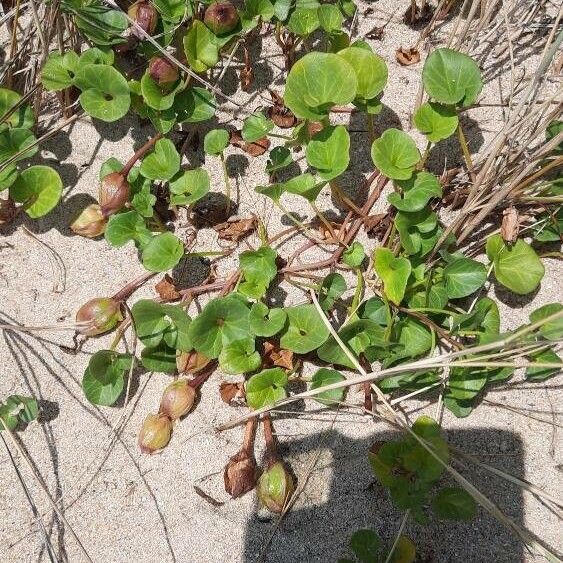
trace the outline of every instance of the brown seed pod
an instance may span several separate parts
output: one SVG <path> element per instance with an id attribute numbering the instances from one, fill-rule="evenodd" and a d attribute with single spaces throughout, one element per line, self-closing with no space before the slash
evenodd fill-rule
<path id="1" fill-rule="evenodd" d="M 172 427 L 172 423 L 168 416 L 161 414 L 148 414 L 144 421 L 138 436 L 138 445 L 142 452 L 150 454 L 162 449 L 169 443 L 171 437 Z"/>
<path id="2" fill-rule="evenodd" d="M 99 201 L 102 214 L 105 218 L 121 210 L 129 200 L 130 192 L 130 187 L 124 176 L 120 173 L 114 172 L 105 176 L 102 180 L 99 191 Z"/>
<path id="3" fill-rule="evenodd" d="M 228 1 L 213 2 L 205 11 L 204 22 L 209 29 L 216 35 L 221 35 L 226 34 L 235 29 L 239 22 L 239 16 L 235 7 Z"/>
<path id="4" fill-rule="evenodd" d="M 76 322 L 85 325 L 77 330 L 82 334 L 88 336 L 95 336 L 112 330 L 123 318 L 119 302 L 111 298 L 95 298 L 90 300 L 80 307 L 76 314 Z"/>
<path id="5" fill-rule="evenodd" d="M 94 238 L 103 234 L 106 226 L 106 220 L 99 204 L 90 204 L 85 208 L 75 220 L 71 223 L 70 228 L 76 234 L 89 238 Z"/>
<path id="6" fill-rule="evenodd" d="M 196 396 L 196 392 L 194 388 L 190 386 L 187 379 L 181 378 L 169 384 L 165 389 L 162 396 L 159 411 L 160 414 L 164 414 L 173 421 L 177 420 L 189 412 L 192 408 L 194 404 Z"/>
<path id="7" fill-rule="evenodd" d="M 133 19 L 138 26 L 149 35 L 153 35 L 156 29 L 158 22 L 158 12 L 150 2 L 143 0 L 139 0 L 130 6 L 128 10 L 128 14 L 131 19 Z M 143 34 L 138 29 L 134 27 L 131 32 L 132 35 L 143 39 Z"/>

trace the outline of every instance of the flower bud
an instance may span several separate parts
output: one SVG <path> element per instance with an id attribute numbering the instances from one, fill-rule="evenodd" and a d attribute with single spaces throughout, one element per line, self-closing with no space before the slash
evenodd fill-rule
<path id="1" fill-rule="evenodd" d="M 112 215 L 122 209 L 129 199 L 130 193 L 130 187 L 124 176 L 120 173 L 114 172 L 105 176 L 102 180 L 99 191 L 99 200 L 101 211 L 104 217 Z"/>
<path id="2" fill-rule="evenodd" d="M 187 373 L 192 374 L 201 370 L 210 363 L 211 359 L 196 351 L 192 351 L 190 352 L 180 352 L 176 358 L 176 364 L 179 373 Z"/>
<path id="3" fill-rule="evenodd" d="M 277 513 L 281 513 L 288 500 L 294 492 L 295 488 L 292 476 L 281 461 L 277 461 L 270 465 L 266 471 L 262 474 L 258 482 L 257 493 L 260 500 L 263 506 L 272 512 Z"/>
<path id="4" fill-rule="evenodd" d="M 148 72 L 153 81 L 162 86 L 173 83 L 179 79 L 179 72 L 177 67 L 165 58 L 156 56 L 150 59 L 148 66 Z"/>
<path id="5" fill-rule="evenodd" d="M 103 215 L 99 204 L 90 204 L 85 208 L 75 220 L 71 223 L 70 228 L 76 234 L 89 238 L 94 238 L 103 234 L 106 226 L 106 220 Z"/>
<path id="6" fill-rule="evenodd" d="M 196 396 L 196 392 L 194 388 L 190 386 L 187 379 L 183 378 L 170 383 L 164 390 L 160 404 L 159 413 L 167 416 L 173 421 L 178 419 L 188 413 L 193 406 Z"/>
<path id="7" fill-rule="evenodd" d="M 239 16 L 235 7 L 229 1 L 219 1 L 211 4 L 206 10 L 204 16 L 204 22 L 209 29 L 216 35 L 221 35 L 226 34 L 234 30 L 239 22 Z"/>
<path id="8" fill-rule="evenodd" d="M 224 484 L 226 492 L 233 498 L 237 498 L 245 494 L 255 488 L 257 480 L 257 466 L 253 455 L 244 449 L 241 449 L 238 453 L 231 457 L 224 470 Z"/>
<path id="9" fill-rule="evenodd" d="M 152 35 L 155 31 L 158 21 L 158 12 L 150 2 L 143 0 L 139 0 L 131 5 L 128 10 L 129 17 L 134 20 L 137 25 L 148 34 Z M 133 28 L 131 32 L 133 35 L 143 39 L 143 35 L 137 28 Z"/>
<path id="10" fill-rule="evenodd" d="M 82 305 L 76 314 L 76 322 L 82 324 L 83 328 L 78 329 L 79 332 L 87 336 L 95 336 L 111 330 L 123 319 L 121 312 L 119 303 L 111 298 L 95 298 Z"/>
<path id="11" fill-rule="evenodd" d="M 161 414 L 148 414 L 144 421 L 138 436 L 138 443 L 139 447 L 143 453 L 151 454 L 166 447 L 170 440 L 172 429 L 172 423 L 168 416 Z"/>

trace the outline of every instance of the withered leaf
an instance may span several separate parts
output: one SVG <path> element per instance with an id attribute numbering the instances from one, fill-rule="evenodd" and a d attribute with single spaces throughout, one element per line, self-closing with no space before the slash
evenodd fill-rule
<path id="1" fill-rule="evenodd" d="M 164 274 L 166 275 L 155 285 L 155 290 L 158 294 L 161 299 L 168 301 L 179 299 L 181 296 L 176 287 L 172 278 L 168 274 Z"/>
<path id="2" fill-rule="evenodd" d="M 255 230 L 257 223 L 257 218 L 253 214 L 250 218 L 236 219 L 221 223 L 214 226 L 214 230 L 217 232 L 220 239 L 237 242 L 248 235 Z"/>
<path id="3" fill-rule="evenodd" d="M 248 92 L 252 83 L 254 79 L 254 73 L 252 67 L 245 67 L 240 70 L 239 76 L 240 80 L 241 88 L 244 92 Z"/>
<path id="4" fill-rule="evenodd" d="M 195 351 L 189 352 L 182 352 L 176 356 L 176 363 L 179 374 L 186 373 L 193 374 L 205 368 L 211 361 L 211 360 L 202 354 Z"/>
<path id="5" fill-rule="evenodd" d="M 264 341 L 264 350 L 263 361 L 266 366 L 276 366 L 291 370 L 293 369 L 293 351 L 282 349 L 276 344 L 269 341 Z"/>
<path id="6" fill-rule="evenodd" d="M 297 119 L 293 113 L 285 106 L 282 98 L 274 90 L 269 90 L 272 100 L 273 105 L 266 110 L 266 114 L 279 128 L 293 128 L 297 122 Z"/>
<path id="7" fill-rule="evenodd" d="M 420 53 L 417 49 L 413 47 L 409 48 L 404 48 L 400 47 L 396 52 L 396 59 L 401 65 L 406 66 L 412 65 L 418 63 L 421 59 Z"/>
<path id="8" fill-rule="evenodd" d="M 411 26 L 415 25 L 420 22 L 428 22 L 432 17 L 433 13 L 433 9 L 430 5 L 425 3 L 422 9 L 415 4 L 409 7 L 405 12 L 403 18 L 404 23 Z"/>
<path id="9" fill-rule="evenodd" d="M 501 227 L 501 235 L 503 240 L 507 243 L 513 243 L 517 240 L 519 231 L 519 218 L 517 210 L 512 206 L 510 206 L 503 211 L 503 217 Z"/>
<path id="10" fill-rule="evenodd" d="M 230 404 L 233 402 L 241 402 L 245 400 L 244 382 L 236 383 L 224 382 L 219 385 L 219 390 L 221 398 L 225 403 Z"/>
<path id="11" fill-rule="evenodd" d="M 240 131 L 232 131 L 230 134 L 230 144 L 237 147 L 241 149 L 248 154 L 254 157 L 259 156 L 265 153 L 268 149 L 271 143 L 267 137 L 264 137 L 254 142 L 250 143 L 246 142 L 242 137 Z"/>

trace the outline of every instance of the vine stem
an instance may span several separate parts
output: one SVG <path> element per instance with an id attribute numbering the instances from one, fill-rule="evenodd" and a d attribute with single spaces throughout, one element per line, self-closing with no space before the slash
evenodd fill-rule
<path id="1" fill-rule="evenodd" d="M 132 168 L 140 158 L 142 158 L 154 145 L 158 140 L 162 138 L 162 134 L 159 132 L 148 141 L 140 148 L 136 151 L 130 159 L 121 170 L 121 175 L 126 179 Z"/>
<path id="2" fill-rule="evenodd" d="M 279 459 L 277 448 L 273 434 L 273 426 L 271 416 L 267 413 L 262 417 L 264 436 L 266 447 L 266 465 L 269 467 Z"/>
<path id="3" fill-rule="evenodd" d="M 323 224 L 328 230 L 331 236 L 334 240 L 338 242 L 338 238 L 335 231 L 330 223 L 314 202 L 310 201 L 310 205 L 316 215 Z"/>
<path id="4" fill-rule="evenodd" d="M 198 389 L 211 375 L 217 367 L 217 362 L 218 361 L 214 360 L 198 375 L 188 382 L 188 385 L 194 389 Z"/>
<path id="5" fill-rule="evenodd" d="M 243 442 L 241 450 L 248 454 L 249 456 L 253 454 L 254 449 L 254 445 L 258 424 L 257 418 L 252 418 L 247 421 L 245 426 L 245 430 Z"/>
<path id="6" fill-rule="evenodd" d="M 134 292 L 150 279 L 156 276 L 156 272 L 147 272 L 129 282 L 113 295 L 112 299 L 116 301 L 123 301 L 129 298 L 132 294 Z"/>
<path id="7" fill-rule="evenodd" d="M 375 133 L 374 122 L 373 114 L 367 113 L 367 127 L 369 140 L 371 145 L 374 141 L 376 137 Z"/>
<path id="8" fill-rule="evenodd" d="M 462 128 L 461 122 L 458 123 L 457 132 L 459 141 L 463 154 L 466 165 L 470 176 L 473 182 L 475 181 L 475 175 L 474 168 L 471 155 L 468 146 L 467 141 Z"/>

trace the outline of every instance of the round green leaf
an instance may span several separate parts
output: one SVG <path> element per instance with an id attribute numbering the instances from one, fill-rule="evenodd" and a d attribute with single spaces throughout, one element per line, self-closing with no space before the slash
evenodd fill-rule
<path id="1" fill-rule="evenodd" d="M 532 381 L 542 381 L 558 373 L 560 373 L 563 368 L 563 362 L 558 355 L 551 349 L 544 349 L 546 350 L 541 350 L 530 355 L 528 359 L 532 362 L 543 363 L 550 363 L 561 364 L 561 368 L 555 367 L 546 367 L 542 366 L 538 367 L 530 366 L 526 368 L 525 375 L 526 379 Z"/>
<path id="2" fill-rule="evenodd" d="M 337 54 L 313 52 L 306 55 L 294 64 L 287 78 L 284 99 L 285 104 L 297 117 L 314 120 L 322 120 L 334 105 L 344 105 L 349 103 L 356 97 L 357 81 L 353 67 Z"/>
<path id="3" fill-rule="evenodd" d="M 176 111 L 178 124 L 185 122 L 192 123 L 209 120 L 214 116 L 216 108 L 216 103 L 213 94 L 204 88 L 195 87 L 184 90 L 175 96 L 173 107 L 174 111 Z"/>
<path id="4" fill-rule="evenodd" d="M 128 112 L 131 101 L 129 87 L 126 80 L 121 73 L 111 66 L 91 64 L 83 66 L 77 71 L 74 81 L 75 85 L 82 90 L 80 97 L 80 103 L 86 113 L 95 118 L 108 122 L 113 122 L 123 117 Z"/>
<path id="5" fill-rule="evenodd" d="M 33 112 L 31 108 L 28 104 L 23 104 L 4 122 L 0 125 L 2 126 L 6 123 L 9 127 L 16 128 L 31 128 L 33 125 L 35 120 Z M 0 119 L 13 108 L 21 99 L 21 95 L 11 90 L 4 88 L 0 88 Z"/>
<path id="6" fill-rule="evenodd" d="M 373 142 L 371 153 L 372 159 L 376 167 L 387 177 L 394 180 L 406 180 L 410 179 L 421 157 L 415 143 L 409 135 L 397 129 L 391 128 L 385 131 L 381 136 Z"/>
<path id="7" fill-rule="evenodd" d="M 442 188 L 437 178 L 433 174 L 423 171 L 415 173 L 409 180 L 398 180 L 397 183 L 403 190 L 402 194 L 394 192 L 388 196 L 388 201 L 398 209 L 402 211 L 413 212 L 422 210 L 431 198 L 436 197 L 441 197 L 442 193 Z"/>
<path id="8" fill-rule="evenodd" d="M 360 267 L 365 258 L 365 251 L 363 245 L 358 241 L 354 241 L 342 254 L 342 262 L 352 268 L 356 268 Z"/>
<path id="9" fill-rule="evenodd" d="M 481 75 L 478 65 L 471 57 L 449 48 L 440 48 L 432 52 L 426 60 L 423 68 L 422 77 L 425 90 L 433 99 L 441 103 L 464 106 L 468 106 L 474 103 L 482 89 Z"/>
<path id="10" fill-rule="evenodd" d="M 344 277 L 338 273 L 329 273 L 323 280 L 319 289 L 318 301 L 321 307 L 325 312 L 333 308 L 336 301 L 338 299 L 343 295 L 347 288 Z"/>
<path id="11" fill-rule="evenodd" d="M 500 234 L 487 238 L 486 251 L 488 258 L 492 260 L 496 279 L 503 285 L 517 294 L 526 294 L 535 290 L 540 283 L 545 273 L 545 269 L 540 259 L 532 247 L 519 238 L 513 245 L 508 246 L 503 240 Z"/>
<path id="12" fill-rule="evenodd" d="M 255 343 L 254 339 L 249 337 L 242 340 L 233 341 L 223 346 L 219 356 L 219 365 L 224 372 L 230 374 L 239 374 L 251 372 L 257 370 L 261 364 L 261 357 L 255 350 Z"/>
<path id="13" fill-rule="evenodd" d="M 471 367 L 469 368 L 452 368 L 448 381 L 448 388 L 452 397 L 462 400 L 473 399 L 481 390 L 487 382 L 487 370 L 480 368 Z"/>
<path id="14" fill-rule="evenodd" d="M 317 184 L 314 176 L 308 173 L 304 173 L 289 180 L 282 185 L 283 191 L 304 197 L 308 202 L 314 202 L 318 196 L 323 186 L 323 183 Z"/>
<path id="15" fill-rule="evenodd" d="M 144 348 L 141 354 L 141 361 L 143 366 L 150 371 L 166 373 L 174 373 L 176 369 L 176 350 L 168 345 L 166 342 L 162 341 L 157 346 Z"/>
<path id="16" fill-rule="evenodd" d="M 234 295 L 214 299 L 207 304 L 199 315 L 190 323 L 189 334 L 195 350 L 210 358 L 217 358 L 223 346 L 231 342 L 245 339 L 251 336 L 249 318 L 250 311 L 243 301 Z"/>
<path id="17" fill-rule="evenodd" d="M 305 354 L 314 350 L 323 344 L 327 339 L 329 335 L 328 329 L 313 304 L 305 304 L 287 308 L 286 312 L 288 316 L 288 325 L 280 340 L 281 347 L 300 354 Z"/>
<path id="18" fill-rule="evenodd" d="M 12 128 L 0 132 L 0 162 L 4 162 L 13 157 L 21 151 L 25 151 L 17 156 L 14 162 L 29 158 L 35 154 L 38 149 L 37 145 L 31 147 L 31 145 L 37 141 L 32 132 L 24 128 Z"/>
<path id="19" fill-rule="evenodd" d="M 124 245 L 129 241 L 132 240 L 138 243 L 142 246 L 152 240 L 152 233 L 147 229 L 143 217 L 136 211 L 131 211 L 115 214 L 110 217 L 104 234 L 106 240 L 114 247 L 120 247 Z"/>
<path id="20" fill-rule="evenodd" d="M 164 91 L 151 77 L 147 69 L 141 80 L 141 92 L 143 97 L 143 101 L 150 107 L 158 111 L 166 110 L 172 107 L 177 90 L 183 86 L 180 80 L 174 88 Z"/>
<path id="21" fill-rule="evenodd" d="M 426 102 L 420 106 L 414 116 L 414 123 L 418 130 L 425 134 L 429 142 L 436 143 L 451 136 L 458 127 L 459 121 L 457 114 L 454 108 L 433 102 Z"/>
<path id="22" fill-rule="evenodd" d="M 188 32 L 184 37 L 183 41 L 185 53 L 190 67 L 197 73 L 201 73 L 206 71 L 217 63 L 219 58 L 219 51 L 215 41 L 215 36 L 201 21 L 195 20 Z"/>
<path id="23" fill-rule="evenodd" d="M 539 329 L 540 334 L 545 338 L 549 340 L 557 340 L 563 337 L 563 317 L 559 317 L 542 325 Z M 530 322 L 535 323 L 562 311 L 563 309 L 563 305 L 559 303 L 550 303 L 552 304 L 547 304 L 537 309 L 530 314 Z"/>
<path id="24" fill-rule="evenodd" d="M 293 11 L 287 24 L 288 31 L 300 37 L 306 37 L 315 31 L 320 24 L 316 7 L 312 9 L 299 7 Z"/>
<path id="25" fill-rule="evenodd" d="M 259 373 L 252 376 L 246 384 L 246 398 L 248 406 L 255 410 L 271 405 L 287 396 L 285 388 L 288 382 L 287 373 L 280 368 L 265 369 Z"/>
<path id="26" fill-rule="evenodd" d="M 349 162 L 350 138 L 347 129 L 343 126 L 329 126 L 324 128 L 312 137 L 306 148 L 306 158 L 309 165 L 317 169 L 320 177 L 327 181 L 335 178 L 341 174 L 347 169 Z"/>
<path id="27" fill-rule="evenodd" d="M 132 357 L 126 354 L 119 354 L 111 350 L 100 350 L 91 357 L 83 378 L 82 385 L 84 391 L 87 399 L 92 403 L 98 405 L 110 406 L 115 403 L 123 391 L 124 383 L 124 372 L 131 368 Z"/>
<path id="28" fill-rule="evenodd" d="M 388 299 L 396 305 L 400 304 L 404 296 L 408 280 L 412 269 L 410 261 L 405 257 L 396 258 L 391 250 L 381 247 L 376 249 L 374 263 L 375 270 L 384 283 L 384 292 Z"/>
<path id="29" fill-rule="evenodd" d="M 387 66 L 384 59 L 375 54 L 370 50 L 356 46 L 352 46 L 338 52 L 338 56 L 344 58 L 353 68 L 355 72 L 357 80 L 357 87 L 356 98 L 362 101 L 371 100 L 382 92 L 387 82 L 388 74 Z"/>
<path id="30" fill-rule="evenodd" d="M 164 138 L 157 141 L 152 152 L 143 159 L 140 169 L 140 173 L 145 177 L 152 180 L 169 180 L 180 170 L 180 156 L 174 144 L 171 140 Z"/>
<path id="31" fill-rule="evenodd" d="M 19 174 L 16 164 L 11 164 L 4 169 L 0 173 L 0 192 L 10 187 L 15 181 Z"/>
<path id="32" fill-rule="evenodd" d="M 223 129 L 213 129 L 206 134 L 204 138 L 204 150 L 206 154 L 211 155 L 220 155 L 225 150 L 229 143 L 229 134 L 227 130 Z"/>
<path id="33" fill-rule="evenodd" d="M 210 186 L 210 180 L 209 175 L 203 168 L 184 171 L 169 183 L 170 194 L 170 203 L 174 205 L 190 205 L 196 202 L 209 192 Z"/>
<path id="34" fill-rule="evenodd" d="M 178 263 L 184 254 L 184 246 L 181 240 L 173 234 L 169 232 L 164 232 L 157 235 L 150 240 L 143 249 L 141 259 L 144 266 L 147 270 L 154 272 L 163 272 L 172 268 Z"/>
<path id="35" fill-rule="evenodd" d="M 260 286 L 266 289 L 277 274 L 277 268 L 276 263 L 277 253 L 271 248 L 267 246 L 263 246 L 255 251 L 245 251 L 240 254 L 239 259 L 240 267 L 246 281 L 257 286 Z"/>
<path id="36" fill-rule="evenodd" d="M 43 216 L 52 210 L 57 204 L 61 197 L 63 186 L 62 180 L 57 172 L 48 166 L 36 165 L 22 171 L 10 188 L 10 197 L 16 201 L 23 204 L 29 217 L 36 218 Z"/>
<path id="37" fill-rule="evenodd" d="M 92 376 L 88 368 L 83 376 L 82 387 L 86 397 L 90 403 L 103 406 L 111 406 L 117 401 L 123 391 L 124 385 L 124 377 L 123 372 L 118 373 L 112 381 L 104 385 L 99 380 Z"/>
<path id="38" fill-rule="evenodd" d="M 287 147 L 281 146 L 277 146 L 272 149 L 269 154 L 269 158 L 266 167 L 266 172 L 269 174 L 287 167 L 293 162 L 291 151 Z"/>
<path id="39" fill-rule="evenodd" d="M 313 390 L 328 385 L 342 381 L 346 379 L 341 373 L 333 369 L 321 368 L 316 372 L 312 378 L 310 390 Z M 335 389 L 322 392 L 314 396 L 314 399 L 320 403 L 327 405 L 337 404 L 339 402 L 343 400 L 345 393 L 345 388 Z"/>
<path id="40" fill-rule="evenodd" d="M 74 78 L 80 66 L 80 57 L 73 51 L 69 51 L 63 55 L 58 54 L 51 54 L 45 63 L 41 72 L 41 78 L 43 86 L 48 90 L 53 91 L 59 91 L 71 87 L 74 83 Z"/>
<path id="41" fill-rule="evenodd" d="M 39 414 L 39 409 L 38 402 L 33 398 L 20 395 L 10 395 L 4 403 L 8 413 L 16 419 L 16 427 L 18 421 L 24 424 L 28 424 L 33 421 L 36 420 Z"/>
<path id="42" fill-rule="evenodd" d="M 100 64 L 113 65 L 115 57 L 114 52 L 111 48 L 107 47 L 103 48 L 93 47 L 88 49 L 81 53 L 79 62 L 79 66 L 83 66 L 89 64 Z M 67 54 L 71 53 L 69 51 Z"/>
<path id="43" fill-rule="evenodd" d="M 343 22 L 343 18 L 342 14 L 336 5 L 330 4 L 322 4 L 317 9 L 317 15 L 320 26 L 328 33 L 330 33 L 341 30 Z"/>
<path id="44" fill-rule="evenodd" d="M 471 495 L 461 488 L 453 487 L 448 487 L 441 490 L 432 501 L 432 506 L 433 510 L 438 517 L 442 519 L 459 520 L 470 520 L 476 515 L 477 509 L 475 501 Z"/>
<path id="45" fill-rule="evenodd" d="M 250 329 L 253 334 L 260 337 L 270 337 L 280 332 L 284 326 L 287 318 L 286 312 L 280 308 L 274 308 L 270 309 L 264 304 L 260 302 L 256 302 L 252 306 L 249 319 L 250 323 Z"/>
<path id="46" fill-rule="evenodd" d="M 350 546 L 355 555 L 362 563 L 366 563 L 379 560 L 380 558 L 381 540 L 375 531 L 367 529 L 355 531 L 350 540 Z"/>
<path id="47" fill-rule="evenodd" d="M 243 124 L 241 133 L 244 140 L 249 143 L 252 143 L 266 136 L 274 127 L 273 121 L 261 113 L 255 113 L 246 118 Z"/>
<path id="48" fill-rule="evenodd" d="M 485 283 L 487 276 L 487 269 L 485 265 L 473 260 L 466 258 L 462 258 L 449 263 L 444 269 L 443 274 L 445 281 L 447 294 L 450 299 L 465 297 L 473 293 Z"/>

